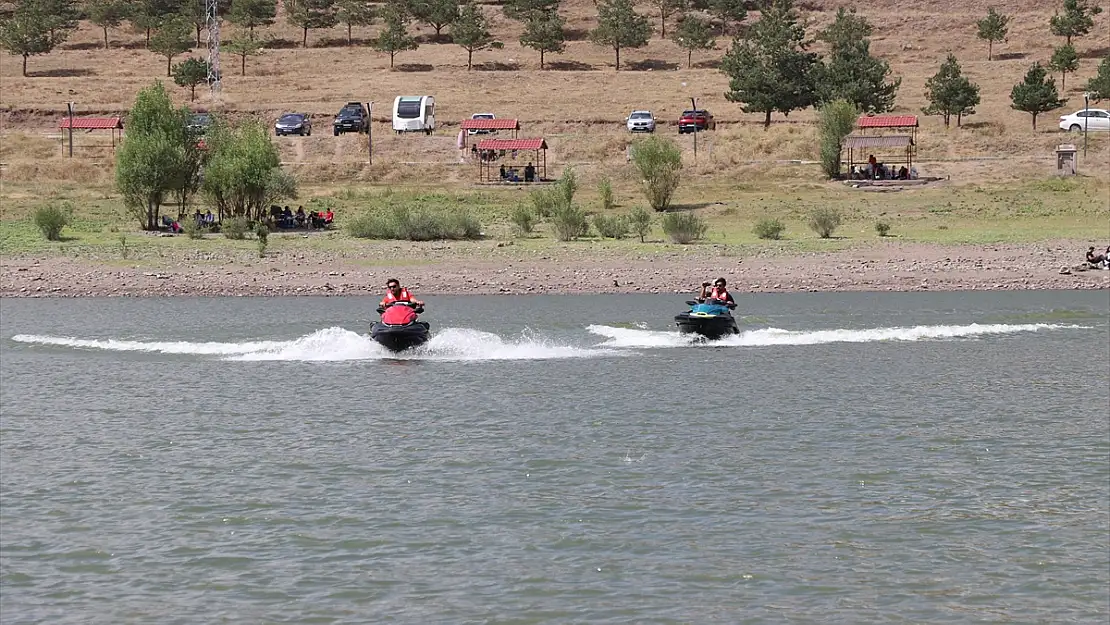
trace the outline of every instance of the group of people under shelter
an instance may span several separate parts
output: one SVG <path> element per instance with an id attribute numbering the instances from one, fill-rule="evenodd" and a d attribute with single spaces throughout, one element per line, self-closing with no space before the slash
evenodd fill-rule
<path id="1" fill-rule="evenodd" d="M 876 157 L 872 153 L 869 157 L 867 164 L 853 168 L 849 175 L 852 180 L 908 180 L 917 179 L 918 175 L 915 167 L 908 168 L 904 165 L 895 171 L 894 167 L 877 161 Z"/>
<path id="2" fill-rule="evenodd" d="M 315 229 L 322 229 L 330 227 L 333 222 L 334 214 L 330 207 L 325 211 L 310 211 L 306 213 L 302 205 L 294 213 L 288 205 L 283 208 L 277 205 L 271 205 L 269 212 L 269 226 L 280 229 L 308 228 Z"/>
<path id="3" fill-rule="evenodd" d="M 500 180 L 510 182 L 521 182 L 530 183 L 535 181 L 535 168 L 530 161 L 523 169 L 523 179 L 516 167 L 506 167 L 503 163 L 500 167 Z"/>

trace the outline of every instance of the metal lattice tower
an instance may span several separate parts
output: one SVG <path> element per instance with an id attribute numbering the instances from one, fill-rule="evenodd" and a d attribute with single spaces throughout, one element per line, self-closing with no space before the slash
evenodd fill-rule
<path id="1" fill-rule="evenodd" d="M 213 97 L 217 97 L 221 90 L 221 80 L 219 48 L 220 46 L 219 27 L 218 0 L 202 0 L 205 2 L 208 37 L 207 41 L 208 47 L 208 74 L 207 78 Z"/>

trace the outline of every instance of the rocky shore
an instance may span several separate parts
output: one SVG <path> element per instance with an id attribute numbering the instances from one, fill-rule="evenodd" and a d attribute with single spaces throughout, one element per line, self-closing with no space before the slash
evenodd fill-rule
<path id="1" fill-rule="evenodd" d="M 704 280 L 724 275 L 735 292 L 1012 290 L 1019 289 L 1110 289 L 1110 271 L 1083 270 L 1080 254 L 1087 242 L 1068 241 L 1027 245 L 945 246 L 899 243 L 828 252 L 740 255 L 710 248 L 643 254 L 621 251 L 580 248 L 565 252 L 550 251 L 541 256 L 506 249 L 439 250 L 421 257 L 418 243 L 411 249 L 413 264 L 399 264 L 314 250 L 269 255 L 266 259 L 199 260 L 187 258 L 127 261 L 61 257 L 8 257 L 0 261 L 0 297 L 13 297 L 378 295 L 388 277 L 397 277 L 420 294 L 669 293 L 692 291 Z"/>

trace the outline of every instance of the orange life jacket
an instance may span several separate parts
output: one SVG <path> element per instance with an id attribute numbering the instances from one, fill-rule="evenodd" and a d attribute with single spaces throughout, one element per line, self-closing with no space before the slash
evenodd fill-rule
<path id="1" fill-rule="evenodd" d="M 715 299 L 727 302 L 729 298 L 729 294 L 726 288 L 722 287 L 713 287 L 709 299 Z"/>
<path id="2" fill-rule="evenodd" d="M 400 296 L 394 296 L 392 290 L 387 291 L 386 296 L 381 300 L 381 305 L 384 306 L 397 302 L 412 302 L 413 298 L 407 289 L 402 287 Z"/>

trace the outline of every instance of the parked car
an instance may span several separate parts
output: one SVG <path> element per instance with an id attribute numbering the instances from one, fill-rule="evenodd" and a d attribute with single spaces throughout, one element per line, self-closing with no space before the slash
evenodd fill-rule
<path id="1" fill-rule="evenodd" d="M 497 131 L 486 129 L 468 129 L 468 135 L 487 134 L 493 134 Z M 476 113 L 471 116 L 471 119 L 495 119 L 495 115 L 491 113 Z"/>
<path id="2" fill-rule="evenodd" d="M 186 124 L 186 129 L 190 132 L 195 134 L 198 136 L 204 136 L 211 125 L 212 119 L 208 113 L 194 113 Z"/>
<path id="3" fill-rule="evenodd" d="M 1062 130 L 1074 132 L 1082 132 L 1086 126 L 1087 131 L 1110 131 L 1110 112 L 1103 109 L 1087 109 L 1080 110 L 1072 114 L 1060 117 L 1059 128 Z"/>
<path id="4" fill-rule="evenodd" d="M 333 122 L 333 131 L 335 136 L 348 132 L 365 133 L 369 131 L 369 116 L 365 105 L 359 102 L 347 102 L 337 114 Z"/>
<path id="5" fill-rule="evenodd" d="M 709 111 L 702 109 L 696 110 L 687 110 L 682 113 L 678 123 L 678 128 L 679 134 L 708 130 L 715 130 L 716 124 L 713 116 Z"/>
<path id="6" fill-rule="evenodd" d="M 302 136 L 311 136 L 312 132 L 312 125 L 310 117 L 307 113 L 285 113 L 279 117 L 274 126 L 275 135 L 280 136 L 294 134 Z"/>
<path id="7" fill-rule="evenodd" d="M 656 126 L 656 122 L 653 115 L 650 111 L 640 110 L 632 111 L 626 119 L 626 127 L 629 132 L 641 132 L 654 133 Z"/>

